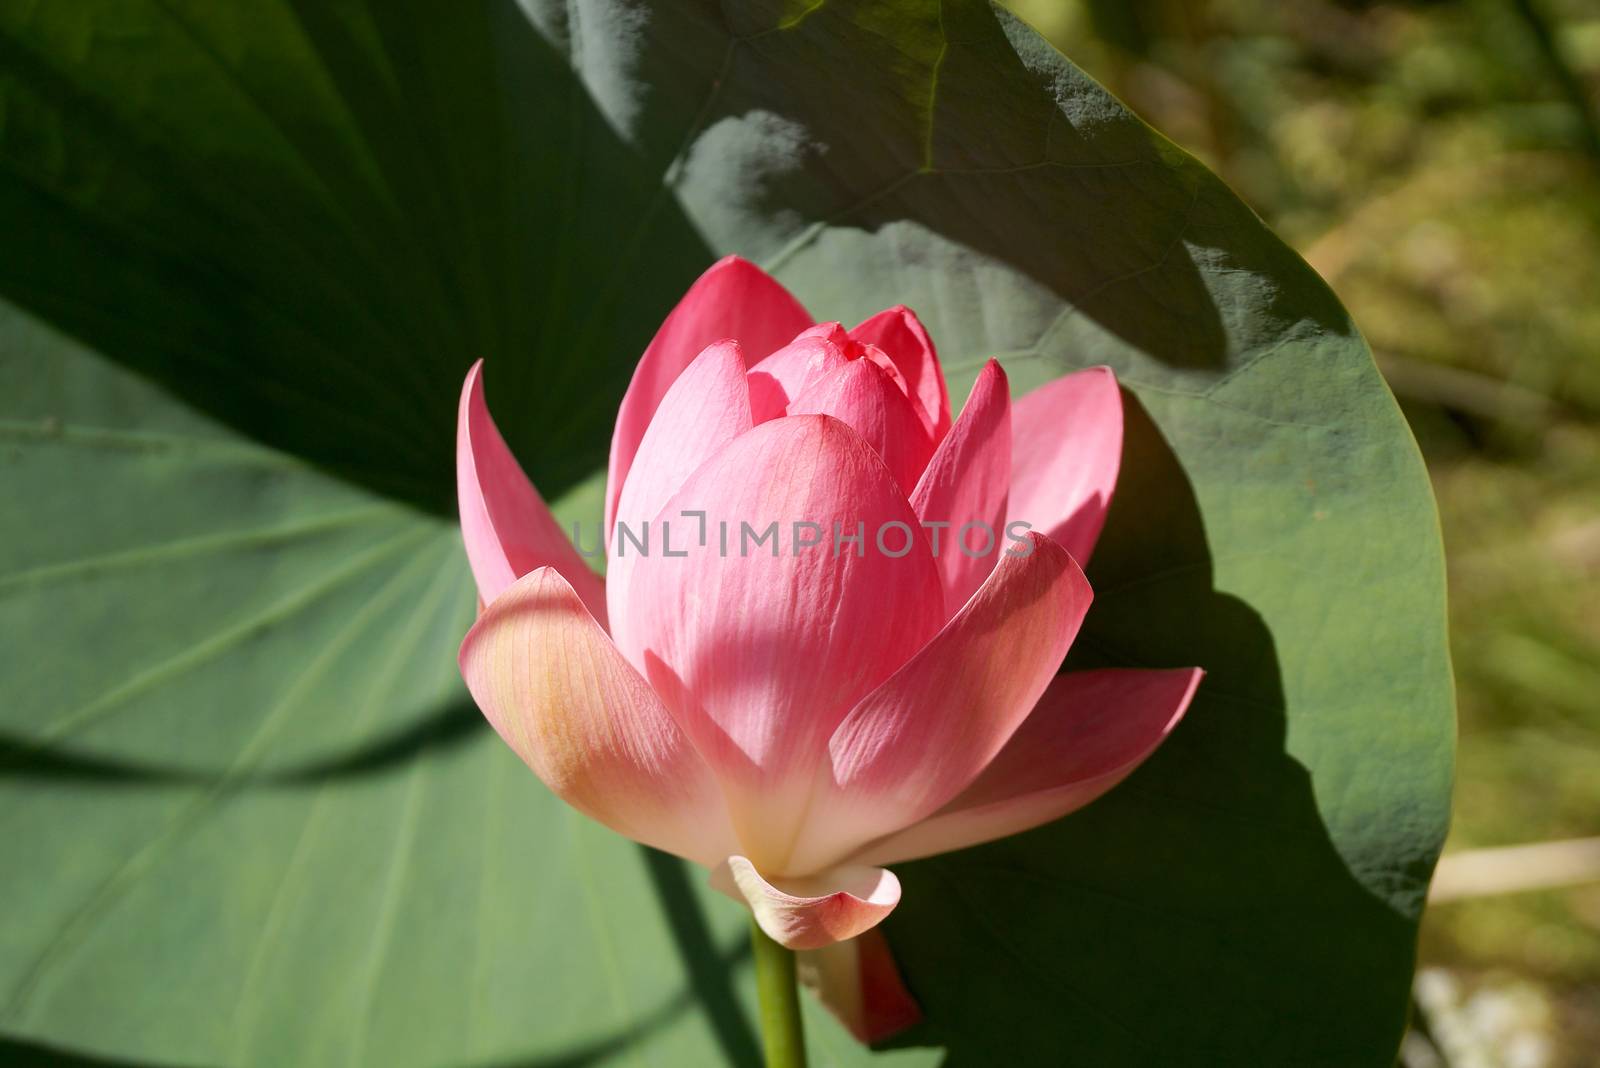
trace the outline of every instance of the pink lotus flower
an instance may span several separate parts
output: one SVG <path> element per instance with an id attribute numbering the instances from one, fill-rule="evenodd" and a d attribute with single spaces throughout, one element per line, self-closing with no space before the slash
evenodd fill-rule
<path id="1" fill-rule="evenodd" d="M 485 408 L 481 364 L 468 373 L 459 408 L 458 473 L 462 531 L 484 609 L 461 647 L 460 668 L 477 703 L 506 742 L 565 801 L 625 836 L 706 865 L 716 886 L 747 905 L 770 938 L 801 951 L 827 1002 L 861 1038 L 875 1040 L 918 1017 L 875 927 L 898 904 L 901 886 L 885 865 L 965 847 L 1035 827 L 1087 804 L 1128 775 L 1176 725 L 1201 678 L 1199 669 L 1057 672 L 1092 599 L 1081 569 L 1099 535 L 1118 472 L 1122 433 L 1120 391 L 1109 368 L 1065 376 L 1012 404 L 1004 371 L 990 360 L 954 423 L 934 345 L 911 310 L 891 307 L 851 329 L 814 320 L 788 292 L 753 264 L 731 256 L 707 270 L 668 317 L 640 361 L 615 422 L 606 501 L 608 573 L 604 582 L 584 563 L 508 450 Z M 776 536 L 749 553 L 743 523 L 760 532 L 776 522 Z"/>

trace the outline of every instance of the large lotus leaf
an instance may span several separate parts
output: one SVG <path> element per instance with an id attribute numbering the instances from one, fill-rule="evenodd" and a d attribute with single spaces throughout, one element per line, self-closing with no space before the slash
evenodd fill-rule
<path id="1" fill-rule="evenodd" d="M 262 0 L 0 0 L 0 571 L 1 1022 L 10 1054 L 61 1046 L 134 1063 L 747 1064 L 756 1058 L 741 914 L 680 863 L 631 845 L 558 805 L 480 722 L 452 664 L 474 598 L 452 523 L 452 421 L 462 371 L 484 356 L 491 402 L 520 457 L 564 517 L 594 522 L 611 418 L 634 359 L 677 294 L 715 255 L 735 250 L 767 265 L 824 317 L 850 320 L 903 301 L 931 324 L 959 396 L 985 357 L 1000 353 L 1019 394 L 1070 368 L 1110 362 L 1125 382 L 1130 425 L 1121 487 L 1090 573 L 1098 598 L 1070 664 L 1204 665 L 1210 674 L 1184 726 L 1142 771 L 1088 811 L 1010 841 L 902 867 L 906 901 L 885 927 L 928 1018 L 889 1059 L 910 1063 L 1389 1064 L 1402 1026 L 1417 917 L 1446 820 L 1452 733 L 1438 538 L 1421 462 L 1360 338 L 1331 294 L 1229 191 L 1011 18 L 980 2 L 756 3 Z M 819 1063 L 861 1064 L 869 1057 L 815 1010 L 809 1027 Z"/>

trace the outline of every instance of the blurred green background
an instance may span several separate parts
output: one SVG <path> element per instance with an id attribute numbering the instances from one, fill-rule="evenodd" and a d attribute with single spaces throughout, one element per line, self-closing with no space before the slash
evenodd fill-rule
<path id="1" fill-rule="evenodd" d="M 1210 165 L 1332 284 L 1363 329 L 1420 442 L 1439 500 L 1449 564 L 1454 656 L 1459 688 L 1460 750 L 1451 851 L 1600 836 L 1600 5 L 1591 0 L 1469 0 L 1399 3 L 1248 0 L 1012 0 L 1013 8 L 1156 127 Z M 1433 905 L 1424 927 L 1419 999 L 1451 1064 L 1591 1065 L 1600 1050 L 1600 881 L 1547 890 L 1478 896 Z"/>

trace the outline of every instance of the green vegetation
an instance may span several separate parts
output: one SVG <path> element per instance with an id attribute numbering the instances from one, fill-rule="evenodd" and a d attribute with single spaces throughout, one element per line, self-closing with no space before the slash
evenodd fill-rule
<path id="1" fill-rule="evenodd" d="M 1208 4 L 1031 1 L 1015 9 L 1152 123 L 1210 164 L 1333 285 L 1367 336 L 1418 437 L 1439 497 L 1449 562 L 1461 732 L 1452 850 L 1600 834 L 1600 269 L 1600 9 L 1582 0 L 1531 0 L 1390 4 L 1217 0 Z M 1551 1027 L 1572 1064 L 1600 1045 L 1600 885 L 1439 905 L 1425 922 L 1422 959 L 1476 979 L 1512 972 L 1540 987 L 1553 1002 Z"/>
<path id="2" fill-rule="evenodd" d="M 452 431 L 461 376 L 481 356 L 496 420 L 563 520 L 593 524 L 617 399 L 653 330 L 700 269 L 735 250 L 771 269 L 817 313 L 853 322 L 899 301 L 921 310 L 960 396 L 995 352 L 1019 394 L 1077 366 L 1111 363 L 1130 387 L 1122 475 L 1090 572 L 1097 598 L 1070 657 L 1073 667 L 1204 665 L 1209 675 L 1184 723 L 1140 771 L 1081 814 L 1019 837 L 898 867 L 905 898 L 883 928 L 927 1017 L 898 1064 L 1078 1064 L 1387 1065 L 1403 1032 L 1426 879 L 1447 829 L 1454 726 L 1443 604 L 1445 576 L 1427 478 L 1399 412 L 1332 292 L 1224 186 L 985 0 L 908 0 L 785 7 L 641 2 L 649 31 L 600 0 L 559 5 L 399 2 L 224 4 L 87 0 L 0 10 L 0 466 L 15 508 L 0 511 L 0 744 L 0 886 L 0 1043 L 40 1043 L 145 1064 L 750 1064 L 757 1048 L 744 911 L 675 859 L 641 849 L 558 803 L 490 731 L 462 691 L 453 658 L 474 602 L 456 528 Z M 819 1064 L 864 1065 L 869 1057 L 822 1012 L 807 1012 L 807 1045 Z"/>

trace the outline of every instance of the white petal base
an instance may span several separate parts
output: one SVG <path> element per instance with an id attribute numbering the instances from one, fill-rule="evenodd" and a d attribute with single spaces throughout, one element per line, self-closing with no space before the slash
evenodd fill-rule
<path id="1" fill-rule="evenodd" d="M 858 936 L 880 923 L 899 902 L 901 891 L 897 877 L 885 869 L 851 865 L 801 879 L 785 879 L 777 886 L 765 879 L 745 856 L 733 855 L 711 871 L 710 884 L 718 891 L 749 906 L 762 930 L 777 943 L 796 950 L 816 949 Z"/>

